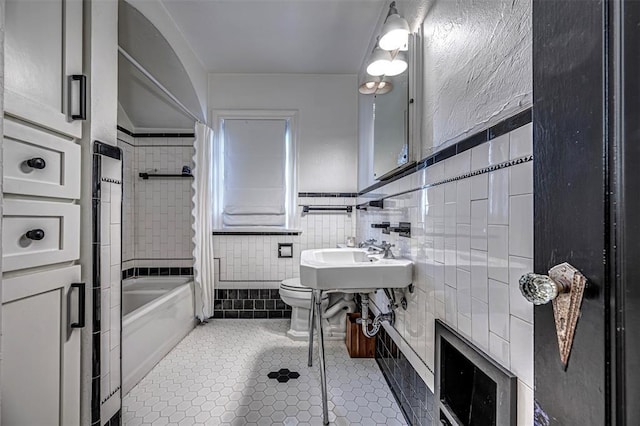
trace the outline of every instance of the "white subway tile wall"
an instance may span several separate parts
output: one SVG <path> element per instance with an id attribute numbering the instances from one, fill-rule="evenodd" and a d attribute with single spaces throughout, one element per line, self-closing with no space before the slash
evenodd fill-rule
<path id="1" fill-rule="evenodd" d="M 353 213 L 338 212 L 302 213 L 302 205 L 340 206 L 355 205 L 356 199 L 351 197 L 298 197 L 298 219 L 300 235 L 216 235 L 214 239 L 214 256 L 218 260 L 216 273 L 217 277 L 216 288 L 277 288 L 281 280 L 299 277 L 300 252 L 307 249 L 335 247 L 340 243 L 345 243 L 347 236 L 355 236 L 355 207 Z M 293 258 L 278 258 L 278 243 L 293 243 Z"/>
<path id="2" fill-rule="evenodd" d="M 102 181 L 101 186 L 100 215 L 101 226 L 100 245 L 101 254 L 100 259 L 101 315 L 101 344 L 100 348 L 101 388 L 100 394 L 102 404 L 120 388 L 120 324 L 121 313 L 120 294 L 121 280 L 120 266 L 121 258 L 120 253 L 121 237 L 120 233 L 121 185 Z M 106 157 L 102 157 L 103 177 L 120 180 L 120 162 Z M 117 163 L 117 167 L 108 174 L 110 163 Z"/>
<path id="3" fill-rule="evenodd" d="M 123 262 L 122 269 L 138 266 L 190 267 L 193 263 L 192 256 L 193 248 L 191 223 L 192 198 L 191 178 L 152 178 L 144 180 L 138 176 L 142 172 L 168 174 L 180 174 L 184 165 L 193 169 L 193 138 L 131 138 L 119 131 L 119 142 L 124 152 L 124 179 Z"/>
<path id="4" fill-rule="evenodd" d="M 522 298 L 518 286 L 518 280 L 521 274 L 532 270 L 533 242 L 533 205 L 532 162 L 526 162 L 487 173 L 400 195 L 394 195 L 420 186 L 459 176 L 532 153 L 532 123 L 428 168 L 418 173 L 391 183 L 359 198 L 358 202 L 387 197 L 384 210 L 359 211 L 357 219 L 357 240 L 372 238 L 391 241 L 396 253 L 415 262 L 414 279 L 416 292 L 404 295 L 409 299 L 407 311 L 399 309 L 395 328 L 407 346 L 416 353 L 423 365 L 413 365 L 419 371 L 428 371 L 423 379 L 428 383 L 433 383 L 434 359 L 434 319 L 440 319 L 457 330 L 519 378 L 519 425 L 531 425 L 533 421 L 533 307 Z M 412 223 L 412 238 L 404 238 L 395 233 L 383 235 L 380 230 L 371 228 L 371 224 L 386 221 L 396 224 L 400 220 Z M 378 307 L 386 306 L 386 296 L 377 293 L 375 300 Z"/>

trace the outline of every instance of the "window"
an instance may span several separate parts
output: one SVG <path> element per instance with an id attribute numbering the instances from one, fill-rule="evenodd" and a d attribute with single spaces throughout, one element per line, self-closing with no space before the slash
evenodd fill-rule
<path id="1" fill-rule="evenodd" d="M 215 227 L 219 229 L 250 231 L 258 228 L 269 228 L 288 229 L 294 227 L 295 214 L 295 136 L 296 112 L 287 111 L 238 111 L 236 112 L 220 112 L 217 116 L 218 135 L 215 160 L 216 202 Z"/>

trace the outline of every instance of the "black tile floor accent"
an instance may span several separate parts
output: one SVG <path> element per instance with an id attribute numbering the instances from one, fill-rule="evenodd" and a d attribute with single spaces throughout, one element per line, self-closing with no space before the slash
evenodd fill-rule
<path id="1" fill-rule="evenodd" d="M 408 423 L 414 426 L 431 426 L 434 413 L 434 396 L 425 383 L 397 346 L 385 329 L 381 328 L 376 340 L 375 358 L 390 388 Z"/>
<path id="2" fill-rule="evenodd" d="M 244 319 L 272 319 L 291 318 L 291 307 L 287 305 L 281 300 L 278 289 L 215 289 L 214 310 L 214 314 L 212 318 L 216 319 L 228 318 L 235 319 L 239 318 Z"/>
<path id="3" fill-rule="evenodd" d="M 281 383 L 285 383 L 292 379 L 296 379 L 300 377 L 300 373 L 286 369 L 281 369 L 278 371 L 271 372 L 266 376 L 271 379 L 275 379 Z"/>

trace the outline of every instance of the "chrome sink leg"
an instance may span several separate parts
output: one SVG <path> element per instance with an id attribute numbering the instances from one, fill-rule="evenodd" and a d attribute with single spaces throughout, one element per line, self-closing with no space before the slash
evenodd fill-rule
<path id="1" fill-rule="evenodd" d="M 315 305 L 315 291 L 312 290 L 311 299 L 310 311 L 309 316 L 309 340 L 308 363 L 309 368 L 313 365 L 312 361 L 313 355 L 313 345 L 314 323 L 314 312 L 316 308 Z"/>
<path id="2" fill-rule="evenodd" d="M 322 298 L 322 290 L 314 290 L 314 296 L 316 308 L 315 316 L 316 324 L 316 328 L 319 340 L 319 358 L 321 382 L 322 399 L 323 409 L 323 424 L 328 426 L 329 422 L 328 415 L 327 390 L 325 363 L 325 357 L 321 310 Z"/>

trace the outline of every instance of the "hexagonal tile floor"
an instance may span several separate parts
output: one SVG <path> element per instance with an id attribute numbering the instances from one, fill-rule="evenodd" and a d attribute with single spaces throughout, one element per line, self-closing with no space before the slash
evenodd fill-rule
<path id="1" fill-rule="evenodd" d="M 319 374 L 316 357 L 312 368 L 307 366 L 307 343 L 295 342 L 285 336 L 289 320 L 214 320 L 195 329 L 164 358 L 123 400 L 123 424 L 129 426 L 148 425 L 321 425 L 322 408 Z M 326 342 L 326 360 L 330 422 L 336 425 L 406 425 L 405 421 L 374 359 L 350 359 L 343 342 Z M 300 373 L 298 378 L 282 382 L 268 378 L 268 374 L 282 369 Z"/>

